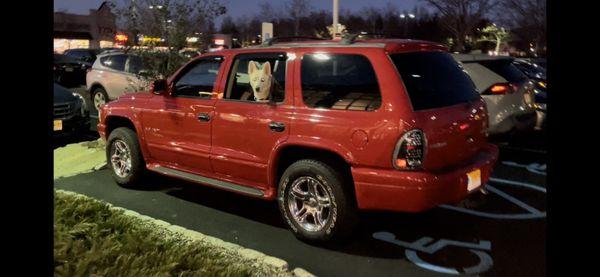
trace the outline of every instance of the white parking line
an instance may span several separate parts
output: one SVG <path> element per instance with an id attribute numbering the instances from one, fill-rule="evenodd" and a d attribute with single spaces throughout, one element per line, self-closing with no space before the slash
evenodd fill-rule
<path id="1" fill-rule="evenodd" d="M 539 211 L 516 198 L 490 185 L 486 185 L 489 191 L 496 194 L 501 197 L 527 211 L 527 213 L 511 214 L 490 213 L 449 205 L 440 205 L 439 207 L 481 217 L 497 219 L 533 219 L 546 217 L 546 212 Z M 528 183 L 521 182 L 498 178 L 490 178 L 489 181 L 496 183 L 522 187 L 541 192 L 546 193 L 546 189 L 540 186 Z"/>

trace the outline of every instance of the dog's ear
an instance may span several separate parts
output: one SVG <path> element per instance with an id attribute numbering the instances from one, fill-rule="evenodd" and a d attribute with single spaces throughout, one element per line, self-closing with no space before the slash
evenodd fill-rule
<path id="1" fill-rule="evenodd" d="M 248 74 L 251 75 L 258 69 L 257 66 L 257 64 L 253 61 L 249 61 L 248 66 Z"/>
<path id="2" fill-rule="evenodd" d="M 265 62 L 263 66 L 263 73 L 266 75 L 271 75 L 271 67 L 269 62 Z"/>

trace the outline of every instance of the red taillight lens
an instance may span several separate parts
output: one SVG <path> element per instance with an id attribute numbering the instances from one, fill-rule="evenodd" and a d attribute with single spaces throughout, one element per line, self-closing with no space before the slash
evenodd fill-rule
<path id="1" fill-rule="evenodd" d="M 509 85 L 505 84 L 496 84 L 492 86 L 491 86 L 488 91 L 491 93 L 489 94 L 506 94 L 510 89 Z"/>
<path id="2" fill-rule="evenodd" d="M 422 131 L 417 129 L 414 129 L 407 132 L 401 137 L 396 146 L 393 156 L 393 164 L 394 168 L 398 169 L 413 170 L 422 168 L 424 158 L 425 146 L 425 137 Z"/>

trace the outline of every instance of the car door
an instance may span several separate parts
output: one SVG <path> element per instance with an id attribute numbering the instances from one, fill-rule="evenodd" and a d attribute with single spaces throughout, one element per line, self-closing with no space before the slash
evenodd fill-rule
<path id="1" fill-rule="evenodd" d="M 129 55 L 126 63 L 125 70 L 125 74 L 129 75 L 126 76 L 128 87 L 126 91 L 138 92 L 139 91 L 146 91 L 149 87 L 149 81 L 146 80 L 139 75 L 143 69 L 143 63 L 140 57 L 135 55 Z"/>
<path id="2" fill-rule="evenodd" d="M 216 86 L 223 57 L 219 56 L 212 56 L 197 60 L 185 66 L 173 79 L 171 83 L 171 94 L 163 96 L 156 95 L 149 99 L 142 112 L 144 135 L 151 162 L 156 162 L 175 169 L 187 171 L 202 175 L 212 174 L 209 158 L 211 146 L 211 128 L 215 99 L 217 87 Z"/>
<path id="3" fill-rule="evenodd" d="M 287 139 L 293 110 L 292 102 L 291 65 L 293 60 L 287 61 L 287 53 L 258 53 L 254 54 L 237 54 L 228 64 L 229 69 L 224 94 L 216 103 L 212 126 L 212 138 L 211 161 L 214 172 L 218 177 L 235 183 L 252 186 L 261 189 L 266 189 L 269 182 L 268 166 L 270 156 L 274 147 Z M 273 101 L 258 101 L 254 99 L 250 82 L 253 77 L 257 81 L 266 80 L 269 74 L 273 77 L 272 93 L 274 97 Z M 256 64 L 255 69 L 260 70 L 261 74 L 250 76 L 249 71 L 251 62 Z M 264 72 L 267 62 L 271 73 Z"/>
<path id="4" fill-rule="evenodd" d="M 110 100 L 113 100 L 124 94 L 127 89 L 129 85 L 129 81 L 127 79 L 128 74 L 125 74 L 125 66 L 129 55 L 123 54 L 117 54 L 106 56 L 101 58 L 101 63 L 103 67 L 98 72 L 102 79 L 102 83 L 108 95 Z"/>

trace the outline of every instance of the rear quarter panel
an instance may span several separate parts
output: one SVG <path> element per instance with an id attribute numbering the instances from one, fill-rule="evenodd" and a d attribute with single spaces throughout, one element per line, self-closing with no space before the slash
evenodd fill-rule
<path id="1" fill-rule="evenodd" d="M 294 88 L 294 104 L 297 108 L 293 119 L 289 138 L 286 144 L 301 145 L 335 151 L 353 166 L 366 167 L 392 168 L 391 161 L 394 147 L 399 137 L 400 129 L 404 126 L 404 122 L 399 123 L 400 118 L 406 118 L 410 112 L 406 105 L 407 101 L 402 84 L 395 68 L 386 54 L 383 48 L 318 48 L 316 49 L 298 49 L 294 72 L 295 77 Z M 309 53 L 354 54 L 362 55 L 368 58 L 371 63 L 376 74 L 382 100 L 380 108 L 374 111 L 360 111 L 313 108 L 307 106 L 303 100 L 301 80 L 301 62 L 302 56 Z"/>

